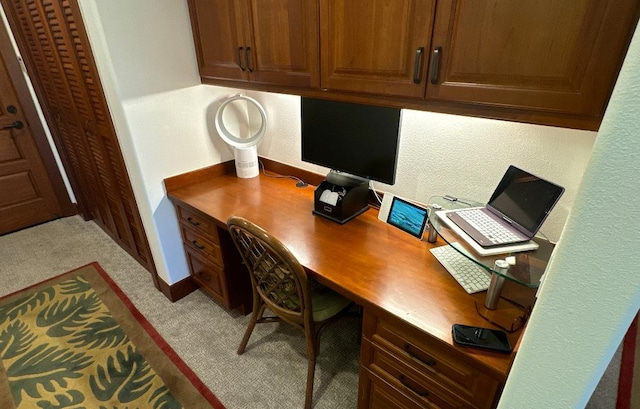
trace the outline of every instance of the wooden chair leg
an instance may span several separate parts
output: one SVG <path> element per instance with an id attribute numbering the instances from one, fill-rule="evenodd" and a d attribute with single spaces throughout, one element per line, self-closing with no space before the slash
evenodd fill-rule
<path id="1" fill-rule="evenodd" d="M 308 369 L 306 387 L 305 398 L 305 402 L 304 409 L 312 409 L 313 388 L 315 373 L 315 365 L 316 361 L 314 357 L 313 359 L 309 359 L 308 365 Z"/>
<path id="2" fill-rule="evenodd" d="M 305 409 L 311 409 L 312 405 L 313 388 L 315 373 L 315 366 L 316 360 L 319 350 L 319 332 L 316 332 L 313 323 L 309 323 L 304 327 L 306 346 L 306 351 L 308 362 L 308 366 L 305 397 Z"/>
<path id="3" fill-rule="evenodd" d="M 237 353 L 239 355 L 243 354 L 244 351 L 254 328 L 256 324 L 262 317 L 266 308 L 266 304 L 260 299 L 254 299 L 253 311 L 246 329 L 245 333 L 241 342 L 238 348 Z"/>

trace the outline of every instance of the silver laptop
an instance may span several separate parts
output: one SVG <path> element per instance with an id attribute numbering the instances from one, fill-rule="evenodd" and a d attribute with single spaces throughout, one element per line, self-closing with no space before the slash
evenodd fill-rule
<path id="1" fill-rule="evenodd" d="M 481 254 L 494 253 L 498 251 L 518 251 L 534 249 L 538 246 L 531 241 L 548 215 L 564 192 L 564 188 L 553 183 L 535 176 L 512 165 L 507 170 L 485 207 L 464 209 L 443 212 L 443 221 L 453 227 L 450 221 L 466 234 L 461 236 L 465 239 L 471 238 L 475 243 L 471 243 L 476 250 L 479 244 Z M 531 243 L 520 250 L 516 245 Z"/>

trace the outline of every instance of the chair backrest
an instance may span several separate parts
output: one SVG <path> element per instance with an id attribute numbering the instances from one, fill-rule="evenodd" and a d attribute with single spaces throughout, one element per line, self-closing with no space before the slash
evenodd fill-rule
<path id="1" fill-rule="evenodd" d="M 249 271 L 254 289 L 273 312 L 282 318 L 293 323 L 302 324 L 311 316 L 311 299 L 306 272 L 294 255 L 276 238 L 263 229 L 247 219 L 233 215 L 227 222 L 229 232 Z"/>

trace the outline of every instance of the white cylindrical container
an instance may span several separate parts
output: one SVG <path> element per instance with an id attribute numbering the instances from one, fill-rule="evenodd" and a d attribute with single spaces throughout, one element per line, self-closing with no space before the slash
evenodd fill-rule
<path id="1" fill-rule="evenodd" d="M 234 148 L 234 154 L 236 171 L 238 178 L 252 178 L 259 175 L 259 167 L 257 151 L 257 147 L 255 145 L 247 148 Z"/>

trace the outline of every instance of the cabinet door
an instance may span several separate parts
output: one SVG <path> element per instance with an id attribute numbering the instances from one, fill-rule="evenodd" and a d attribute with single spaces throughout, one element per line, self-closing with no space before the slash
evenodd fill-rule
<path id="1" fill-rule="evenodd" d="M 337 90 L 353 91 L 378 94 L 424 98 L 426 67 L 431 35 L 435 4 L 435 0 L 321 0 L 320 6 L 322 78 L 321 87 L 330 91 Z"/>
<path id="2" fill-rule="evenodd" d="M 250 21 L 246 28 L 245 38 L 248 38 L 244 46 L 249 48 L 247 67 L 250 72 L 250 82 L 302 87 L 319 87 L 318 32 L 317 0 L 247 0 L 248 13 L 244 21 Z"/>
<path id="3" fill-rule="evenodd" d="M 189 8 L 191 17 L 193 34 L 200 73 L 202 77 L 215 79 L 248 80 L 248 72 L 245 65 L 246 51 L 244 37 L 244 26 L 247 22 L 243 20 L 243 0 L 189 0 Z"/>
<path id="4" fill-rule="evenodd" d="M 432 47 L 427 99 L 444 100 L 588 116 L 600 116 L 603 112 L 622 60 L 632 25 L 636 20 L 637 0 L 574 0 L 570 1 L 542 0 L 517 1 L 505 0 L 466 1 L 442 0 L 438 4 Z"/>

